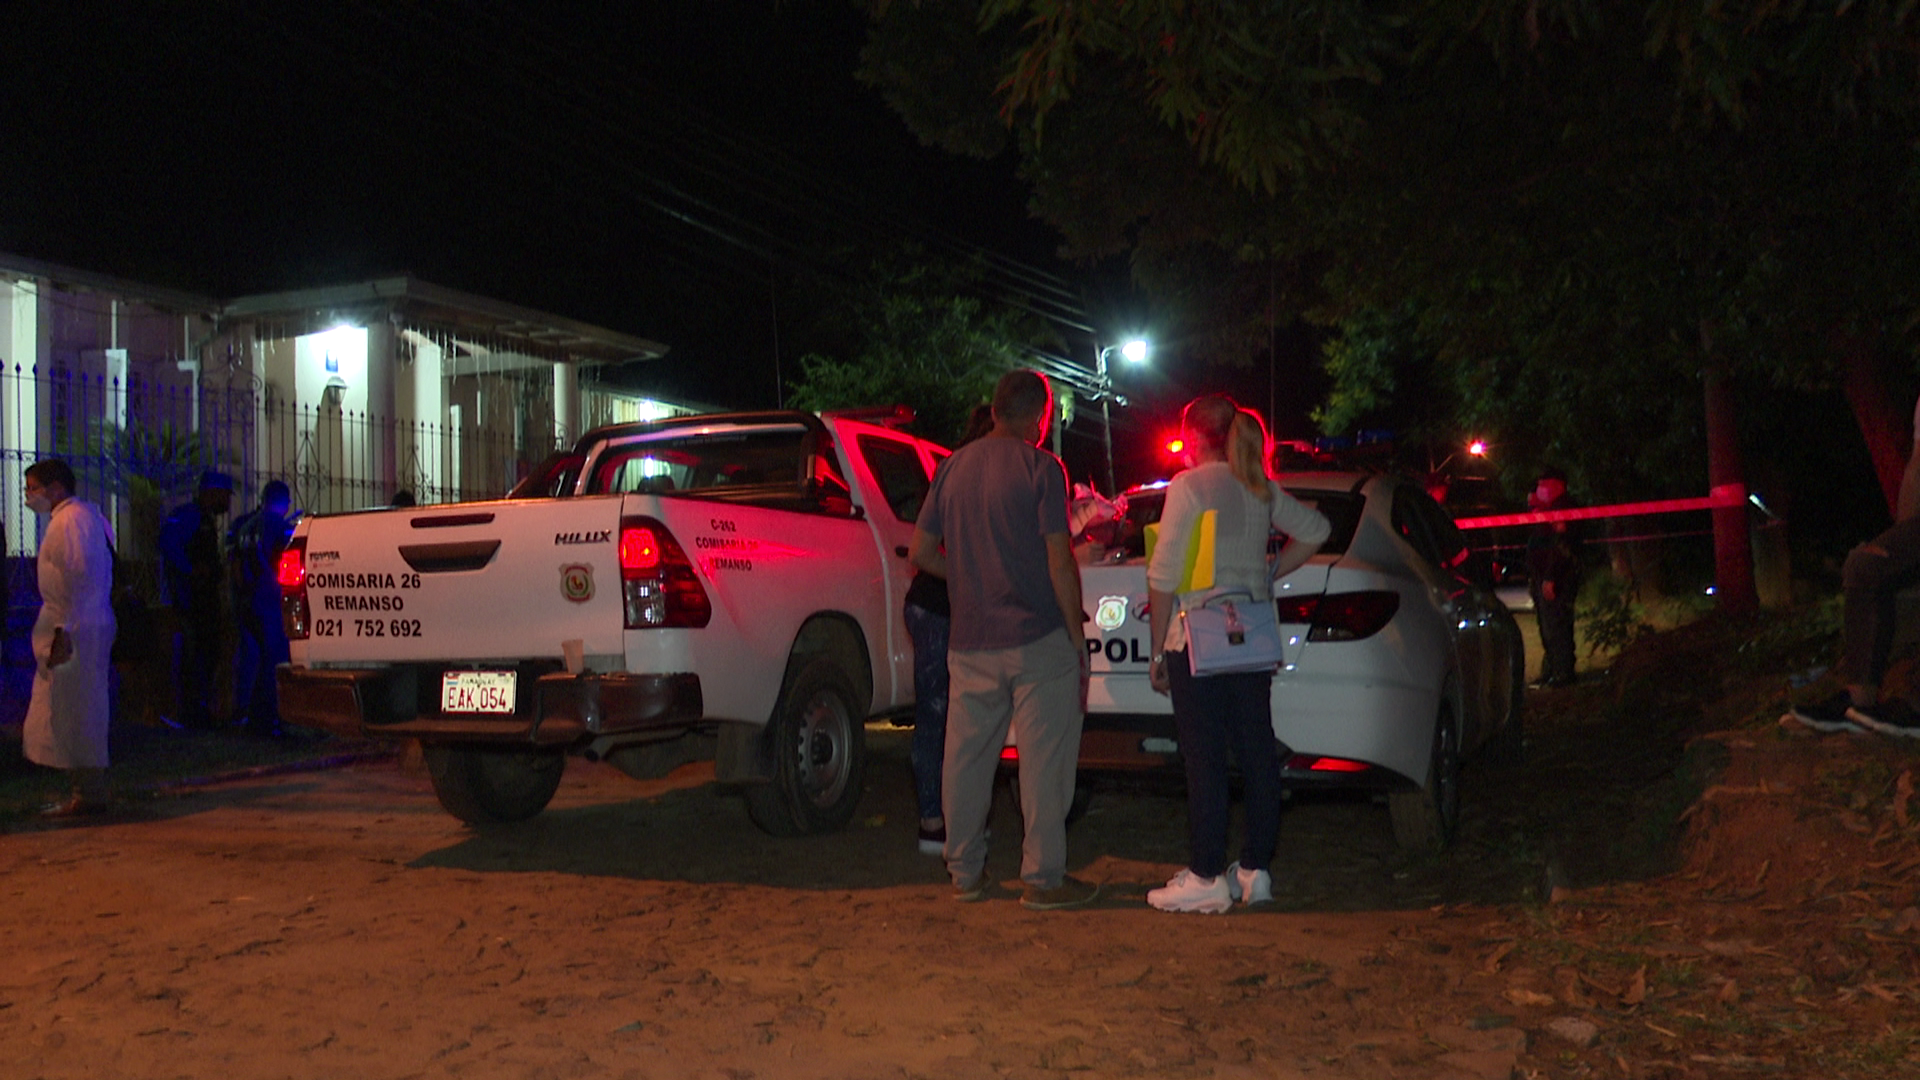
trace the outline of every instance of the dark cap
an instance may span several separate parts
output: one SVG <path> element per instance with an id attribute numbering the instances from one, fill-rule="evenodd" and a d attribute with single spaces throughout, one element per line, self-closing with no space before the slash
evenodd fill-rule
<path id="1" fill-rule="evenodd" d="M 202 473 L 199 480 L 199 489 L 204 490 L 221 490 L 231 492 L 234 488 L 234 482 L 231 476 L 223 472 L 210 470 Z"/>

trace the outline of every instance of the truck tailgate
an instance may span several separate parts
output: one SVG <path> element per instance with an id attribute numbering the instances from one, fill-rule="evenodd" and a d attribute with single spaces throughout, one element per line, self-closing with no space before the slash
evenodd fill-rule
<path id="1" fill-rule="evenodd" d="M 621 654 L 624 624 L 618 557 L 620 496 L 571 499 L 485 502 L 319 517 L 306 524 L 306 583 L 314 632 L 305 643 L 295 642 L 296 658 L 315 665 L 376 661 L 522 659 L 562 656 L 562 641 L 579 638 L 584 654 Z"/>

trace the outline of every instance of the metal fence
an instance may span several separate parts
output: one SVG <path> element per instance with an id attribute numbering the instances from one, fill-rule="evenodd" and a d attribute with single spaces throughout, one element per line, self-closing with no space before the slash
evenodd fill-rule
<path id="1" fill-rule="evenodd" d="M 234 514 L 253 508 L 261 485 L 274 478 L 289 484 L 297 511 L 332 512 L 388 505 L 398 490 L 410 490 L 421 504 L 498 497 L 553 448 L 549 386 L 510 374 L 488 376 L 488 411 L 454 409 L 449 423 L 422 422 L 343 409 L 329 397 L 318 404 L 276 400 L 270 388 L 218 386 L 145 378 L 137 370 L 117 378 L 60 367 L 41 369 L 10 365 L 0 369 L 0 527 L 4 532 L 6 600 L 13 608 L 35 600 L 32 558 L 42 523 L 24 505 L 22 470 L 37 459 L 64 458 L 77 473 L 78 495 L 100 505 L 117 527 L 122 568 L 152 596 L 159 525 L 170 508 L 192 498 L 203 470 L 227 472 L 235 481 Z"/>

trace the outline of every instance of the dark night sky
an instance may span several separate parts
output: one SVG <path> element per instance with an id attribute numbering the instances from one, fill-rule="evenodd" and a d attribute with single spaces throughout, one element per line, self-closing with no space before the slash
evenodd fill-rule
<path id="1" fill-rule="evenodd" d="M 10 6 L 0 51 L 0 250 L 220 297 L 402 273 L 668 343 L 673 352 L 638 375 L 649 390 L 743 408 L 774 404 L 776 342 L 791 380 L 810 296 L 808 272 L 834 250 L 904 240 L 975 246 L 1059 276 L 1097 311 L 1096 324 L 1134 306 L 1123 267 L 1080 268 L 1055 259 L 1056 234 L 1030 217 L 1011 160 L 964 161 L 921 146 L 876 95 L 853 79 L 865 15 L 847 0 L 648 0 L 644 3 L 434 4 L 241 2 L 61 5 L 32 1 Z M 1125 373 L 1123 390 L 1137 401 L 1115 422 L 1122 481 L 1145 478 L 1159 462 L 1145 446 L 1189 390 L 1173 356 L 1162 353 L 1151 371 Z M 1098 427 L 1081 421 L 1066 449 L 1076 478 L 1090 469 Z M 1266 372 L 1247 372 L 1227 387 L 1264 408 Z M 1079 340 L 1072 358 L 1091 364 L 1091 343 Z"/>
<path id="2" fill-rule="evenodd" d="M 0 249 L 221 296 L 401 272 L 668 342 L 676 352 L 659 374 L 687 392 L 748 393 L 756 364 L 765 396 L 772 396 L 770 284 L 781 267 L 856 241 L 931 230 L 1056 270 L 1050 233 L 1028 219 L 1009 162 L 963 162 L 923 148 L 853 75 L 864 16 L 845 0 L 655 0 L 642 4 L 304 5 L 14 5 L 0 49 L 6 107 L 0 113 Z"/>

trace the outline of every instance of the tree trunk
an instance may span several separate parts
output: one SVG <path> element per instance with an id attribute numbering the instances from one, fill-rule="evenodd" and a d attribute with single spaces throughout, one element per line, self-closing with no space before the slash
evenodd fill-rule
<path id="1" fill-rule="evenodd" d="M 1712 510 L 1716 576 L 1716 593 L 1721 611 L 1737 615 L 1751 614 L 1758 609 L 1748 525 L 1748 512 L 1745 502 Z M 1707 357 L 1703 375 L 1710 488 L 1716 491 L 1732 485 L 1745 490 L 1735 410 L 1730 385 L 1722 368 L 1713 354 L 1710 335 L 1703 323 L 1702 339 Z"/>
<path id="2" fill-rule="evenodd" d="M 1910 446 L 1908 439 L 1909 418 L 1894 397 L 1881 372 L 1877 352 L 1866 337 L 1853 333 L 1836 333 L 1834 342 L 1842 363 L 1844 394 L 1865 442 L 1891 518 L 1896 517 L 1899 489 Z"/>

